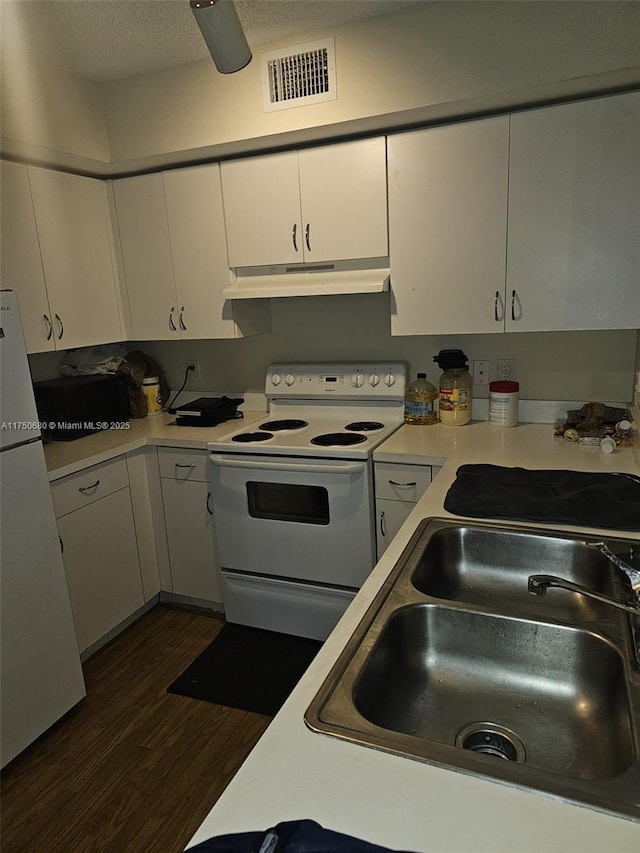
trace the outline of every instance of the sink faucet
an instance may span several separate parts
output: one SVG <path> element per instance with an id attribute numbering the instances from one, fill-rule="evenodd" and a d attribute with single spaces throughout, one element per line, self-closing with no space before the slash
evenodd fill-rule
<path id="1" fill-rule="evenodd" d="M 621 559 L 608 548 L 605 542 L 585 543 L 595 548 L 603 554 L 608 560 L 625 574 L 637 596 L 640 594 L 640 572 Z"/>
<path id="2" fill-rule="evenodd" d="M 540 596 L 545 594 L 548 587 L 557 587 L 584 595 L 636 615 L 640 615 L 640 572 L 628 564 L 612 552 L 607 546 L 605 542 L 597 542 L 593 543 L 587 542 L 585 544 L 598 550 L 614 565 L 623 572 L 630 583 L 634 594 L 631 604 L 627 604 L 617 599 L 602 594 L 580 585 L 556 576 L 542 574 L 528 576 L 528 590 L 531 594 Z"/>
<path id="3" fill-rule="evenodd" d="M 636 593 L 635 598 L 636 604 L 626 604 L 617 599 L 598 593 L 583 586 L 553 575 L 538 574 L 528 577 L 528 590 L 531 594 L 540 596 L 546 594 L 547 587 L 557 587 L 584 595 L 636 615 L 640 617 L 640 599 Z"/>

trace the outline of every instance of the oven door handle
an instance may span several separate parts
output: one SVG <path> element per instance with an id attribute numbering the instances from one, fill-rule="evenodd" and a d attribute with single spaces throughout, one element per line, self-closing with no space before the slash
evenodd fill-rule
<path id="1" fill-rule="evenodd" d="M 366 469 L 366 463 L 342 463 L 322 464 L 287 462 L 252 461 L 248 460 L 230 459 L 224 455 L 210 454 L 209 458 L 211 462 L 222 467 L 227 467 L 258 470 L 272 470 L 284 473 L 325 473 L 348 474 L 363 473 Z"/>

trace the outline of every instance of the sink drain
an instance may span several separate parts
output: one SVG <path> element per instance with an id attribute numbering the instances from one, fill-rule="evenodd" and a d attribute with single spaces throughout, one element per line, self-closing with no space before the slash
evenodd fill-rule
<path id="1" fill-rule="evenodd" d="M 524 763 L 526 754 L 523 742 L 511 731 L 501 726 L 487 722 L 476 722 L 466 726 L 456 735 L 455 745 L 461 748 L 506 760 Z"/>

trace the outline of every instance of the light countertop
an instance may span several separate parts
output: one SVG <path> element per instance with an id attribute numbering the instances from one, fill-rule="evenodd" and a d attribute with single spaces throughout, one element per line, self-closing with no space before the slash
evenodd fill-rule
<path id="1" fill-rule="evenodd" d="M 176 446 L 207 450 L 207 442 L 217 440 L 236 429 L 242 424 L 250 424 L 264 418 L 264 412 L 243 411 L 243 421 L 233 420 L 211 427 L 191 427 L 175 425 L 175 416 L 163 414 L 154 415 L 128 421 L 128 428 L 107 430 L 68 442 L 57 441 L 45 444 L 45 456 L 50 482 L 94 464 L 106 461 L 121 454 L 133 451 L 148 444 L 159 446 Z"/>
<path id="2" fill-rule="evenodd" d="M 422 518 L 432 516 L 447 516 L 442 503 L 459 465 L 474 462 L 527 467 L 640 473 L 638 448 L 619 449 L 611 455 L 554 438 L 551 424 L 526 424 L 503 430 L 483 422 L 462 427 L 428 426 L 404 426 L 374 453 L 378 461 L 441 464 L 442 468 L 277 716 L 198 830 L 191 845 L 220 834 L 264 829 L 286 820 L 312 818 L 325 826 L 393 849 L 429 853 L 607 853 L 636 853 L 640 848 L 640 823 L 569 803 L 564 800 L 378 751 L 309 731 L 303 721 L 304 712 Z M 623 535 L 640 539 L 640 533 Z"/>

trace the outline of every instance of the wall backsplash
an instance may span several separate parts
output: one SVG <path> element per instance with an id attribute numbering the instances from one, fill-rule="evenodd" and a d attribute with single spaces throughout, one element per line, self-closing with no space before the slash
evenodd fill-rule
<path id="1" fill-rule="evenodd" d="M 389 329 L 390 294 L 272 299 L 273 333 L 250 338 L 226 341 L 164 341 L 130 343 L 130 349 L 141 349 L 158 360 L 165 370 L 172 388 L 177 390 L 183 382 L 186 361 L 198 359 L 201 381 L 190 385 L 189 389 L 233 393 L 262 392 L 266 366 L 273 361 L 372 360 L 402 360 L 407 362 L 411 375 L 425 370 L 436 385 L 441 371 L 431 359 L 441 348 L 454 347 L 462 348 L 472 362 L 477 359 L 490 360 L 493 378 L 499 358 L 516 359 L 522 399 L 545 400 L 593 400 L 632 401 L 634 373 L 639 368 L 640 334 L 633 330 L 559 332 L 483 335 L 391 337 Z M 30 356 L 34 381 L 56 376 L 61 353 L 48 353 Z M 474 393 L 477 398 L 488 397 L 488 386 L 475 386 Z"/>

